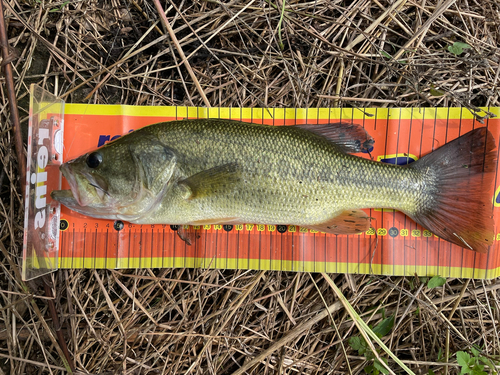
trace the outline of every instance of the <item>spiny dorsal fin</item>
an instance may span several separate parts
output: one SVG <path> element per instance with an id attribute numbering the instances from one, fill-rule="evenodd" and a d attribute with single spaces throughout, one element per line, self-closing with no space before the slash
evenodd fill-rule
<path id="1" fill-rule="evenodd" d="M 322 124 L 314 125 L 310 124 L 298 125 L 294 125 L 297 127 L 311 132 L 326 138 L 339 147 L 344 153 L 350 153 L 369 152 L 374 142 L 373 138 L 372 138 L 361 125 L 343 122 L 338 123 Z"/>

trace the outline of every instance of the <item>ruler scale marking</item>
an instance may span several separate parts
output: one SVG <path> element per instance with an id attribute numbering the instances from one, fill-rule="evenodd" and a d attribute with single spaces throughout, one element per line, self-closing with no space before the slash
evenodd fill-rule
<path id="1" fill-rule="evenodd" d="M 245 226 L 240 232 L 233 226 L 232 231 L 211 228 L 202 230 L 206 235 L 202 242 L 196 243 L 194 248 L 187 248 L 185 243 L 180 243 L 175 232 L 145 228 L 126 228 L 111 237 L 105 222 L 86 218 L 86 226 L 82 228 L 82 220 L 63 210 L 63 216 L 72 227 L 71 233 L 63 230 L 60 236 L 62 263 L 65 267 L 107 267 L 114 264 L 119 267 L 152 266 L 179 266 L 175 259 L 184 258 L 180 265 L 207 266 L 207 248 L 212 248 L 216 261 L 211 266 L 240 268 L 245 265 L 241 258 L 246 256 L 247 266 L 251 267 L 257 260 L 257 268 L 262 269 L 325 270 L 331 272 L 330 261 L 334 271 L 354 270 L 360 273 L 371 261 L 365 246 L 374 240 L 374 236 L 363 234 L 359 236 L 335 236 L 311 232 L 301 233 L 298 226 L 294 232 L 279 233 L 276 228 L 272 231 L 266 226 L 264 231 L 258 231 L 255 225 L 249 232 Z M 394 228 L 400 232 L 393 237 L 388 235 L 379 236 L 380 245 L 375 254 L 374 265 L 381 273 L 394 274 L 399 273 L 408 274 L 413 271 L 460 276 L 491 277 L 499 272 L 498 255 L 479 256 L 436 238 L 424 235 L 424 228 L 419 227 L 399 213 L 377 212 L 370 210 L 370 216 L 377 218 L 373 223 L 376 231 L 380 228 L 388 230 Z M 421 156 L 424 143 L 424 133 L 428 135 L 427 121 L 433 121 L 432 135 L 445 132 L 445 141 L 455 138 L 456 134 L 466 132 L 472 122 L 461 117 L 452 120 L 451 110 L 444 111 L 445 118 L 438 116 L 443 110 L 423 110 L 422 120 L 413 113 L 405 120 L 401 110 L 398 118 L 390 120 L 390 110 L 387 116 L 378 117 L 380 111 L 375 109 L 375 119 L 368 119 L 364 113 L 355 123 L 362 123 L 369 133 L 379 138 L 382 133 L 386 141 L 385 154 L 389 153 L 389 145 L 393 137 L 396 142 L 396 157 L 401 147 L 406 148 L 404 138 L 408 134 L 408 151 Z M 294 122 L 336 122 L 330 118 L 335 110 L 328 110 L 327 117 L 321 120 L 318 112 L 296 111 Z M 260 108 L 261 114 L 258 122 L 267 123 L 268 119 L 278 123 L 275 110 L 271 118 Z M 493 131 L 498 142 L 498 119 L 488 119 L 487 126 Z M 397 124 L 396 137 L 389 135 L 389 128 L 380 125 L 377 121 L 384 121 L 393 129 Z M 241 119 L 246 118 L 253 119 L 255 111 L 250 111 L 247 118 L 241 109 L 236 115 Z M 433 137 L 437 139 L 429 147 L 433 149 L 444 144 L 441 137 Z M 282 121 L 288 124 L 292 117 L 286 118 L 290 112 L 284 111 Z M 403 124 L 409 120 L 409 133 L 403 131 Z M 458 126 L 458 132 L 450 132 L 451 126 Z M 401 264 L 397 262 L 399 251 L 403 256 Z M 409 235 L 401 236 L 401 229 L 407 230 Z M 90 232 L 85 228 L 94 227 L 97 222 L 97 228 Z M 343 111 L 338 111 L 339 119 L 345 115 Z M 498 182 L 498 168 L 495 177 L 495 187 Z M 186 107 L 187 118 L 193 113 Z M 158 254 L 154 247 L 159 247 L 163 250 Z M 352 262 L 356 262 L 356 268 L 348 266 Z M 173 251 L 165 260 L 170 247 Z M 130 118 L 129 126 L 136 127 Z M 78 247 L 83 250 L 78 258 Z M 292 252 L 286 258 L 287 248 Z M 355 116 L 354 111 L 350 110 L 351 117 Z M 139 259 L 134 259 L 137 250 Z M 375 142 L 375 156 L 378 148 Z M 452 256 L 457 253 L 463 256 Z"/>

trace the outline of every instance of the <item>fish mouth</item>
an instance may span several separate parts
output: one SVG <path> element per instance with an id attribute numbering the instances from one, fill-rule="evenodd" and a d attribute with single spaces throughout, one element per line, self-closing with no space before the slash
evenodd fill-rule
<path id="1" fill-rule="evenodd" d="M 70 186 L 70 190 L 65 190 L 55 191 L 58 192 L 65 192 L 60 194 L 56 193 L 55 195 L 56 197 L 60 196 L 62 198 L 67 198 L 71 195 L 81 206 L 81 199 L 79 199 L 79 195 L 77 185 L 78 187 L 77 181 L 75 176 L 72 172 L 71 174 L 70 168 L 66 165 L 64 164 L 60 166 L 60 170 L 68 182 Z M 51 192 L 51 196 L 53 195 Z M 58 200 L 57 198 L 54 199 Z"/>
<path id="2" fill-rule="evenodd" d="M 59 198 L 67 200 L 70 192 L 73 199 L 79 206 L 83 207 L 87 206 L 100 205 L 104 204 L 105 197 L 110 195 L 107 191 L 107 184 L 103 181 L 94 177 L 90 173 L 75 171 L 70 164 L 63 164 L 60 168 L 61 172 L 68 182 L 70 186 L 70 190 L 61 190 L 60 192 L 66 191 L 66 193 L 56 193 L 51 195 L 57 200 Z"/>
<path id="3" fill-rule="evenodd" d="M 70 190 L 74 199 L 75 199 L 79 206 L 83 207 L 89 205 L 89 200 L 84 198 L 83 194 L 81 192 L 82 189 L 79 189 L 79 182 L 86 183 L 80 178 L 78 178 L 78 172 L 72 170 L 69 164 L 63 164 L 60 168 L 60 170 L 68 182 L 70 186 Z M 64 198 L 68 197 L 67 193 L 65 193 Z"/>
<path id="4" fill-rule="evenodd" d="M 109 219 L 116 219 L 116 214 L 113 206 L 104 202 L 104 197 L 108 195 L 104 181 L 98 181 L 88 173 L 75 171 L 68 164 L 64 164 L 59 168 L 70 185 L 70 189 L 60 190 L 55 190 L 50 193 L 51 198 L 65 206 L 73 211 L 81 214 L 98 218 Z"/>
<path id="5" fill-rule="evenodd" d="M 75 198 L 71 190 L 55 190 L 50 193 L 52 199 L 53 199 L 69 207 L 79 205 L 78 201 Z"/>
<path id="6" fill-rule="evenodd" d="M 132 221 L 140 218 L 152 208 L 157 206 L 161 201 L 162 194 L 158 197 L 152 197 L 150 192 L 139 184 L 139 179 L 136 180 L 137 189 L 132 189 L 131 197 L 125 197 L 121 200 L 109 192 L 109 186 L 107 181 L 102 177 L 98 175 L 94 175 L 85 169 L 82 170 L 77 163 L 74 164 L 70 161 L 60 166 L 60 170 L 70 186 L 70 189 L 62 190 L 55 190 L 50 193 L 51 197 L 73 211 L 92 217 L 108 219 L 116 219 Z"/>
<path id="7" fill-rule="evenodd" d="M 90 216 L 97 218 L 108 219 L 116 220 L 118 217 L 116 213 L 111 210 L 107 208 L 103 207 L 81 206 L 77 200 L 74 196 L 71 190 L 55 190 L 50 193 L 52 198 L 68 208 L 73 211 L 83 215 Z"/>

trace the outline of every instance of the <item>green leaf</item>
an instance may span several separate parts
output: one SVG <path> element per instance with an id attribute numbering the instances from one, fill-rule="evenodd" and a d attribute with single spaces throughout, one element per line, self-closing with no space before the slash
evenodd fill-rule
<path id="1" fill-rule="evenodd" d="M 374 362 L 374 367 L 379 371 L 384 374 L 389 374 L 389 372 L 384 366 L 378 359 L 375 359 Z M 384 359 L 383 359 L 384 361 L 386 360 Z"/>
<path id="2" fill-rule="evenodd" d="M 471 357 L 467 352 L 459 351 L 456 354 L 458 364 L 462 366 L 468 366 L 470 361 Z"/>
<path id="3" fill-rule="evenodd" d="M 462 51 L 465 49 L 471 48 L 471 46 L 466 43 L 460 42 L 454 42 L 453 45 L 447 47 L 448 51 L 456 55 L 457 56 L 464 52 Z"/>
<path id="4" fill-rule="evenodd" d="M 435 372 L 431 369 L 429 369 L 428 374 L 429 375 L 435 375 Z"/>
<path id="5" fill-rule="evenodd" d="M 378 335 L 379 338 L 383 337 L 388 334 L 393 327 L 394 325 L 394 315 L 384 319 L 378 324 L 373 328 L 373 332 Z"/>
<path id="6" fill-rule="evenodd" d="M 495 365 L 487 358 L 483 356 L 479 356 L 481 357 L 478 357 L 478 360 L 489 366 L 490 366 L 490 363 L 493 367 Z"/>
<path id="7" fill-rule="evenodd" d="M 462 42 L 454 42 L 453 46 L 459 47 L 463 49 L 468 49 L 472 47 L 466 43 Z"/>
<path id="8" fill-rule="evenodd" d="M 354 336 L 349 339 L 348 342 L 352 349 L 357 350 L 359 355 L 365 355 L 366 352 L 369 351 L 368 346 L 366 342 L 363 337 L 358 336 Z"/>
<path id="9" fill-rule="evenodd" d="M 495 365 L 490 359 L 483 356 L 478 357 L 478 359 L 492 370 L 494 374 L 498 374 L 497 373 Z"/>
<path id="10" fill-rule="evenodd" d="M 373 365 L 368 365 L 364 367 L 364 370 L 367 374 L 371 374 L 378 375 L 378 371 L 375 369 Z"/>
<path id="11" fill-rule="evenodd" d="M 365 358 L 368 360 L 372 360 L 376 358 L 375 355 L 372 351 L 372 350 L 367 348 L 365 355 Z"/>
<path id="12" fill-rule="evenodd" d="M 489 375 L 484 371 L 484 365 L 475 364 L 472 368 L 472 374 L 475 375 Z"/>
<path id="13" fill-rule="evenodd" d="M 471 357 L 468 353 L 461 351 L 460 351 L 456 353 L 456 355 L 458 364 L 462 367 L 461 374 L 463 374 L 470 373 L 471 369 L 470 369 L 469 365 L 471 358 Z"/>
<path id="14" fill-rule="evenodd" d="M 439 276 L 433 276 L 429 281 L 427 285 L 428 288 L 431 289 L 444 285 L 447 279 Z"/>
<path id="15" fill-rule="evenodd" d="M 439 362 L 443 360 L 442 351 L 441 347 L 440 349 L 439 347 L 437 361 Z"/>
<path id="16" fill-rule="evenodd" d="M 443 96 L 444 94 L 444 92 L 435 88 L 434 85 L 431 84 L 430 89 L 430 94 L 433 96 Z"/>
<path id="17" fill-rule="evenodd" d="M 461 54 L 463 51 L 463 49 L 459 47 L 449 46 L 447 48 L 449 52 L 450 52 L 457 56 Z"/>
<path id="18" fill-rule="evenodd" d="M 390 59 L 393 57 L 386 52 L 382 50 L 381 53 L 382 55 L 388 59 Z"/>
<path id="19" fill-rule="evenodd" d="M 480 349 L 479 351 L 476 347 L 472 346 L 471 349 L 471 351 L 474 357 L 478 357 L 479 353 L 480 355 Z"/>
<path id="20" fill-rule="evenodd" d="M 359 336 L 356 336 L 349 338 L 348 342 L 352 349 L 357 350 L 361 349 L 363 345 L 362 346 L 361 340 Z"/>
<path id="21" fill-rule="evenodd" d="M 61 11 L 64 7 L 65 6 L 71 2 L 69 1 L 65 1 L 65 2 L 58 7 L 57 7 L 53 9 L 49 10 L 49 13 L 54 12 Z"/>

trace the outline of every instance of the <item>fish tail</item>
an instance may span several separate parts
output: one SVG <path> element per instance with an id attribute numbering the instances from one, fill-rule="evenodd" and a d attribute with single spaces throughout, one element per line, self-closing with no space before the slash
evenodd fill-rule
<path id="1" fill-rule="evenodd" d="M 494 223 L 492 215 L 491 189 L 496 165 L 495 141 L 490 131 L 483 127 L 471 131 L 445 145 L 428 155 L 411 164 L 410 168 L 418 170 L 425 176 L 424 188 L 425 192 L 417 206 L 416 212 L 409 214 L 415 221 L 438 236 L 459 246 L 483 253 L 487 252 L 493 241 L 493 229 Z"/>

